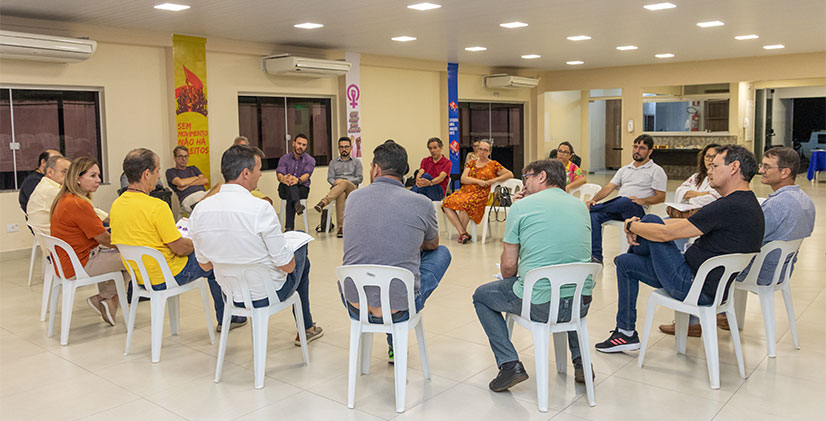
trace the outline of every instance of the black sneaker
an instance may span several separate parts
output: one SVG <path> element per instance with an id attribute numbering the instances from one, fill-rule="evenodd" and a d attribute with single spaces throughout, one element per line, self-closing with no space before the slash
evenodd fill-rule
<path id="1" fill-rule="evenodd" d="M 606 353 L 613 353 L 618 352 L 640 350 L 640 343 L 638 334 L 635 330 L 633 336 L 627 336 L 617 330 L 611 330 L 612 334 L 608 339 L 603 342 L 596 344 L 595 347 L 598 351 Z"/>
<path id="2" fill-rule="evenodd" d="M 504 363 L 499 369 L 497 377 L 490 382 L 489 387 L 493 392 L 501 392 L 507 390 L 511 387 L 528 379 L 529 377 L 520 361 L 516 361 L 514 362 Z"/>
<path id="3" fill-rule="evenodd" d="M 583 365 L 580 357 L 576 357 L 572 362 L 574 367 L 574 372 L 575 382 L 583 384 L 585 383 L 585 377 Z M 593 363 L 591 366 L 592 375 L 592 379 L 595 379 L 595 373 L 593 369 Z"/>

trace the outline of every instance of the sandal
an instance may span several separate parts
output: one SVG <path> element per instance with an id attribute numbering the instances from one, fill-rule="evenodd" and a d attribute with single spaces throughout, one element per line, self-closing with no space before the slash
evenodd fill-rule
<path id="1" fill-rule="evenodd" d="M 463 244 L 469 243 L 472 238 L 470 234 L 466 233 L 464 233 L 460 238 L 460 242 Z"/>

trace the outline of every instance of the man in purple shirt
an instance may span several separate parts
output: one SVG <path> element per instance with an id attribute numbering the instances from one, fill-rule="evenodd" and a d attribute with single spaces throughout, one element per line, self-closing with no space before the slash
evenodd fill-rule
<path id="1" fill-rule="evenodd" d="M 207 192 L 204 186 L 210 182 L 196 166 L 188 166 L 189 153 L 187 146 L 179 145 L 173 149 L 175 167 L 167 169 L 166 174 L 167 181 L 169 185 L 175 192 L 181 204 L 181 209 L 187 213 L 191 213 L 195 204 L 205 197 Z"/>
<path id="2" fill-rule="evenodd" d="M 278 190 L 279 197 L 286 202 L 285 210 L 286 214 L 284 226 L 286 232 L 294 229 L 295 213 L 301 215 L 304 210 L 304 206 L 300 204 L 300 200 L 308 198 L 310 182 L 310 178 L 315 166 L 315 159 L 305 152 L 308 145 L 308 138 L 303 134 L 297 134 L 292 143 L 293 152 L 289 152 L 280 158 L 276 171 L 279 183 Z"/>

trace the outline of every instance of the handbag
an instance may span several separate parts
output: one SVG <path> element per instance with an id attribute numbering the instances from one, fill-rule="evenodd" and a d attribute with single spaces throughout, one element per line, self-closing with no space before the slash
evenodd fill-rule
<path id="1" fill-rule="evenodd" d="M 326 208 L 322 210 L 320 217 L 320 223 L 315 229 L 316 233 L 323 232 L 324 232 L 324 228 L 326 227 L 327 219 L 329 217 L 328 212 L 328 208 L 327 210 Z M 333 232 L 333 231 L 335 227 L 334 223 L 330 222 L 330 228 L 329 232 Z"/>
<path id="2" fill-rule="evenodd" d="M 497 185 L 492 194 L 492 201 L 491 201 L 488 220 L 491 221 L 491 214 L 493 214 L 492 219 L 496 222 L 506 222 L 506 213 L 504 209 L 506 207 L 510 207 L 512 203 L 511 193 L 509 188 L 501 185 Z M 499 218 L 500 211 L 502 211 L 503 216 L 501 220 Z"/>

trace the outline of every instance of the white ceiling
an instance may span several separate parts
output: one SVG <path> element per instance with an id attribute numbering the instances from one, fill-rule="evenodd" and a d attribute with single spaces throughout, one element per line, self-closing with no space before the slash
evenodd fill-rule
<path id="1" fill-rule="evenodd" d="M 571 69 L 565 61 L 581 60 L 586 63 L 575 68 L 587 68 L 822 51 L 826 51 L 826 0 L 670 0 L 677 8 L 654 12 L 641 7 L 657 0 L 429 0 L 442 5 L 440 9 L 425 11 L 410 10 L 406 6 L 420 0 L 105 0 L 1 0 L 0 5 L 0 26 L 4 16 L 24 17 L 271 43 L 494 66 Z M 180 12 L 157 11 L 153 6 L 166 1 L 191 5 L 191 9 Z M 726 26 L 702 29 L 696 26 L 697 21 L 723 20 Z M 311 30 L 297 29 L 292 25 L 304 22 L 322 23 L 324 28 Z M 528 22 L 528 28 L 503 29 L 498 24 L 512 21 Z M 417 41 L 404 43 L 394 42 L 389 38 L 402 35 L 415 36 Z M 755 33 L 760 39 L 737 42 L 733 36 Z M 582 34 L 590 35 L 592 40 L 572 42 L 565 37 Z M 639 46 L 635 51 L 617 51 L 616 46 L 629 44 Z M 762 45 L 785 44 L 785 50 L 763 50 Z M 463 48 L 477 45 L 487 47 L 485 52 L 467 52 Z M 654 53 L 674 53 L 676 57 L 669 59 L 655 59 Z M 540 59 L 526 60 L 519 57 L 525 54 L 540 54 Z"/>

